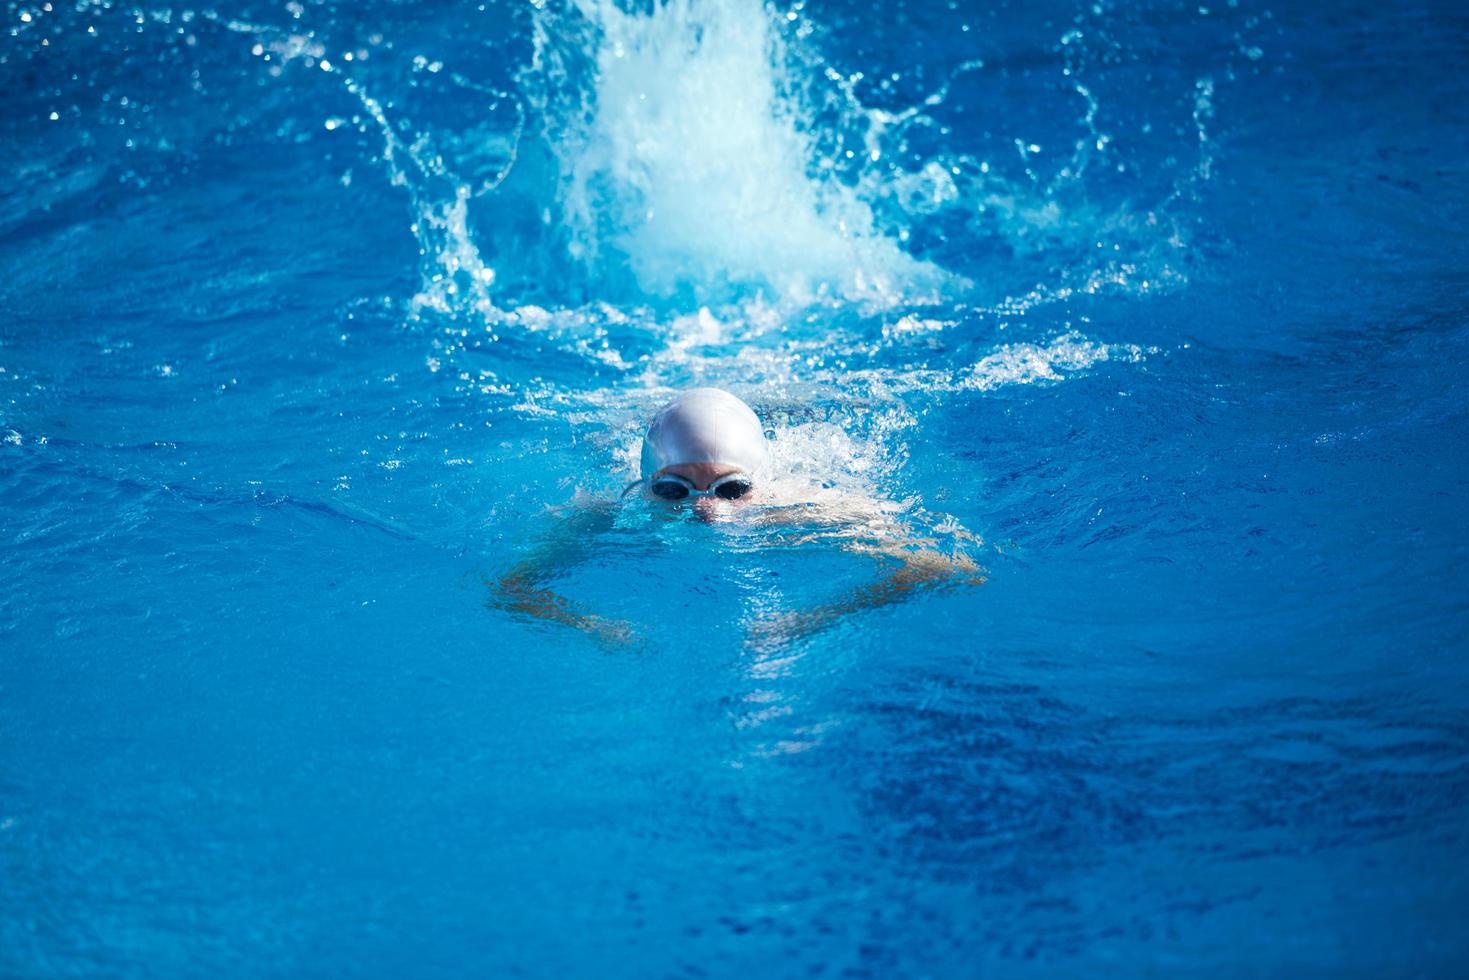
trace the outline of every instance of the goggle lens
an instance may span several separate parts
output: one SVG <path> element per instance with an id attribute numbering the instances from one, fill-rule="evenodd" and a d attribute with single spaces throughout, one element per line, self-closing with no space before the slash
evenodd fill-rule
<path id="1" fill-rule="evenodd" d="M 652 484 L 651 489 L 653 493 L 661 499 L 670 500 L 680 500 L 686 498 L 689 493 L 689 489 L 680 482 L 669 480 L 661 480 Z"/>
<path id="2" fill-rule="evenodd" d="M 728 480 L 715 488 L 715 494 L 720 498 L 726 500 L 733 500 L 738 499 L 750 492 L 752 486 L 749 482 L 741 480 Z"/>

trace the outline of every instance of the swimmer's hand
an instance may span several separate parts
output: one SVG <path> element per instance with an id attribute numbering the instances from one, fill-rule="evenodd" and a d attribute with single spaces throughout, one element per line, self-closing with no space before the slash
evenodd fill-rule
<path id="1" fill-rule="evenodd" d="M 621 649 L 639 646 L 642 641 L 642 634 L 635 624 L 623 620 L 619 620 L 593 615 L 587 615 L 582 617 L 577 627 L 608 647 Z"/>
<path id="2" fill-rule="evenodd" d="M 525 571 L 514 571 L 486 583 L 492 593 L 488 605 L 513 614 L 572 627 L 585 633 L 604 645 L 614 648 L 627 648 L 637 645 L 641 636 L 635 625 L 628 622 L 581 612 L 566 598 L 538 584 L 535 576 Z"/>

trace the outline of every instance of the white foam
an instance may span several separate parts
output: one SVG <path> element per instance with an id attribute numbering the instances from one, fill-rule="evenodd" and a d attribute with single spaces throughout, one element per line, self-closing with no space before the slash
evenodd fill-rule
<path id="1" fill-rule="evenodd" d="M 813 175 L 812 148 L 803 126 L 805 111 L 791 96 L 783 39 L 772 29 L 771 14 L 758 0 L 670 0 L 645 12 L 625 12 L 610 0 L 577 0 L 575 7 L 590 25 L 592 69 L 594 92 L 549 106 L 557 133 L 552 145 L 561 165 L 560 205 L 572 229 L 571 251 L 592 269 L 614 274 L 627 270 L 646 294 L 716 300 L 763 289 L 774 299 L 801 304 L 826 295 L 885 304 L 933 293 L 946 279 L 940 269 L 914 259 L 876 229 L 872 211 L 853 188 L 824 174 Z"/>
<path id="2" fill-rule="evenodd" d="M 1143 359 L 1144 350 L 1136 345 L 1104 344 L 1075 331 L 1069 331 L 1042 344 L 1020 343 L 1003 345 L 964 371 L 952 386 L 957 388 L 987 391 L 1010 385 L 1021 385 L 1061 381 L 1067 375 L 1088 369 L 1099 363 L 1112 360 L 1134 363 Z"/>

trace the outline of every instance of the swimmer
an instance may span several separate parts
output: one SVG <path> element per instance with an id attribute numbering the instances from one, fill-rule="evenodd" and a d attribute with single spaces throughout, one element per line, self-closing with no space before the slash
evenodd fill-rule
<path id="1" fill-rule="evenodd" d="M 703 522 L 744 520 L 763 526 L 800 526 L 809 532 L 784 543 L 833 541 L 845 550 L 878 558 L 884 573 L 878 580 L 819 607 L 758 620 L 749 630 L 748 643 L 761 649 L 776 647 L 815 633 L 852 614 L 898 602 L 924 588 L 983 583 L 982 571 L 968 555 L 940 553 L 932 540 L 913 538 L 901 522 L 898 505 L 828 488 L 796 487 L 777 481 L 760 419 L 744 401 L 720 388 L 697 388 L 680 395 L 654 415 L 641 446 L 640 477 L 623 491 L 624 498 L 640 487 L 644 505 L 673 510 L 688 508 Z M 618 502 L 580 505 L 562 524 L 558 536 L 489 585 L 492 605 L 519 616 L 571 626 L 611 644 L 633 643 L 639 634 L 635 625 L 587 613 L 549 588 L 547 582 L 586 557 L 588 538 L 611 528 Z"/>

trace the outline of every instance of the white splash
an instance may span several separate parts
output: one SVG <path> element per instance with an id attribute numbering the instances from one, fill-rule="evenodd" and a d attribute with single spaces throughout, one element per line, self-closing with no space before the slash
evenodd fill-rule
<path id="1" fill-rule="evenodd" d="M 876 230 L 872 211 L 851 186 L 812 171 L 813 153 L 785 75 L 788 58 L 767 9 L 757 0 L 668 0 L 645 13 L 624 11 L 610 0 L 576 0 L 575 7 L 589 29 L 575 40 L 581 49 L 552 51 L 554 24 L 542 31 L 536 66 L 575 90 L 576 58 L 589 59 L 592 91 L 549 107 L 557 133 L 551 141 L 561 169 L 560 206 L 572 230 L 569 251 L 592 270 L 630 273 L 645 294 L 717 301 L 753 290 L 767 290 L 773 299 L 805 304 L 826 295 L 887 305 L 934 293 L 947 278 L 939 269 L 913 258 Z"/>
<path id="2" fill-rule="evenodd" d="M 1088 369 L 1101 362 L 1112 361 L 1135 363 L 1143 359 L 1145 350 L 1137 345 L 1103 343 L 1071 330 L 1042 344 L 1020 343 L 1003 345 L 984 357 L 963 373 L 951 386 L 962 389 L 987 391 L 1006 386 L 1062 381 L 1068 375 Z"/>

